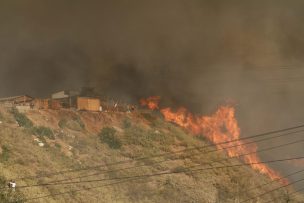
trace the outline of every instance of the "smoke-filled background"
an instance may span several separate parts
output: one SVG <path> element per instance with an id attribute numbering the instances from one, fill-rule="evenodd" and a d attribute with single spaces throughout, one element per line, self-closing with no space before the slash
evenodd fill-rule
<path id="1" fill-rule="evenodd" d="M 57 90 L 78 88 L 84 86 L 95 86 L 102 94 L 129 101 L 135 101 L 141 97 L 152 95 L 160 95 L 164 105 L 185 106 L 195 113 L 212 114 L 220 104 L 228 101 L 236 104 L 238 120 L 244 136 L 255 133 L 297 125 L 304 122 L 304 88 L 304 57 L 304 1 L 298 0 L 245 1 L 205 0 L 169 0 L 137 1 L 117 0 L 113 1 L 51 0 L 1 0 L 0 8 L 0 96 L 9 96 L 21 94 L 27 94 L 44 97 Z M 283 156 L 289 151 L 289 156 L 298 155 L 304 152 L 302 145 L 281 149 Z M 279 150 L 263 156 L 267 158 L 283 158 L 274 155 L 280 154 Z"/>

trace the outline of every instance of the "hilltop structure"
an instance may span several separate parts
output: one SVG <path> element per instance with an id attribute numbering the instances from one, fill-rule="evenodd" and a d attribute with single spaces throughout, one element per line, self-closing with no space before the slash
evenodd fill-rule
<path id="1" fill-rule="evenodd" d="M 14 107 L 23 112 L 33 109 L 47 109 L 58 110 L 66 108 L 67 109 L 74 109 L 80 111 L 90 111 L 95 112 L 108 111 L 112 111 L 129 112 L 135 110 L 135 106 L 133 105 L 123 104 L 117 101 L 102 101 L 102 97 L 97 93 L 94 88 L 88 87 L 84 87 L 79 90 L 63 90 L 56 92 L 52 93 L 48 98 L 36 98 L 26 95 L 15 96 L 4 98 L 0 98 L 0 105 L 7 107 Z"/>

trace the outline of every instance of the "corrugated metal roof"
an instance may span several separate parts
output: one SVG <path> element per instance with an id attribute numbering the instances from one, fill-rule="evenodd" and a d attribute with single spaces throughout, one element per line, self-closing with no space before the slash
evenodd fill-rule
<path id="1" fill-rule="evenodd" d="M 35 99 L 33 97 L 26 95 L 18 95 L 20 96 L 15 96 L 3 98 L 0 98 L 0 102 L 6 101 L 17 100 L 15 99 L 26 97 L 30 99 Z"/>

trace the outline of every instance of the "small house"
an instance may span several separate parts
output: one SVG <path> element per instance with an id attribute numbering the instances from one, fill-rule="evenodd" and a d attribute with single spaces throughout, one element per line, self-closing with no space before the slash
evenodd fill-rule
<path id="1" fill-rule="evenodd" d="M 101 111 L 101 104 L 100 99 L 96 98 L 84 97 L 77 97 L 77 110 L 95 111 Z"/>
<path id="2" fill-rule="evenodd" d="M 19 95 L 21 96 L 17 96 L 2 98 L 0 98 L 0 103 L 4 105 L 4 106 L 11 107 L 18 105 L 19 106 L 31 106 L 31 102 L 35 99 L 33 97 L 26 95 Z"/>
<path id="3" fill-rule="evenodd" d="M 57 109 L 62 107 L 64 108 L 68 108 L 75 107 L 76 105 L 76 99 L 79 94 L 79 91 L 73 90 L 64 90 L 52 94 L 51 97 L 51 108 L 54 109 L 54 108 Z"/>
<path id="4" fill-rule="evenodd" d="M 33 102 L 33 107 L 36 109 L 49 109 L 49 99 L 34 99 Z"/>

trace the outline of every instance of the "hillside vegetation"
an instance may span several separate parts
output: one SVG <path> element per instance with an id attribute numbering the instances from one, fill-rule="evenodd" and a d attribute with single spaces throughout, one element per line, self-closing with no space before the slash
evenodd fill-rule
<path id="1" fill-rule="evenodd" d="M 234 164 L 238 164 L 239 160 L 231 159 L 223 162 L 219 160 L 227 158 L 222 152 L 205 153 L 213 149 L 206 148 L 172 154 L 167 152 L 174 152 L 188 148 L 209 145 L 203 136 L 194 137 L 186 131 L 175 125 L 164 121 L 158 113 L 147 111 L 140 111 L 132 113 L 116 113 L 112 112 L 102 113 L 79 112 L 70 110 L 34 110 L 23 114 L 14 109 L 0 108 L 0 153 L 0 184 L 3 188 L 0 192 L 0 202 L 63 202 L 169 202 L 236 203 L 265 192 L 279 186 L 278 184 L 271 184 L 261 187 L 256 187 L 262 184 L 270 182 L 269 178 L 257 173 L 247 166 L 211 169 L 198 172 L 193 172 L 187 167 L 204 164 L 193 168 L 207 168 Z M 281 189 L 251 201 L 263 203 L 272 200 L 276 202 L 304 202 L 300 195 L 289 195 L 287 190 Z M 15 192 L 5 188 L 6 182 L 11 179 L 16 180 L 18 188 Z M 174 172 L 164 175 L 120 179 L 124 177 L 137 176 L 160 173 L 163 172 Z M 64 179 L 64 182 L 75 182 L 72 184 L 40 185 Z M 155 156 L 166 152 L 167 156 Z M 32 199 L 40 196 L 48 197 L 37 199 Z M 147 159 L 137 159 L 141 157 L 151 157 Z M 71 174 L 66 170 L 74 170 Z M 118 170 L 122 168 L 130 168 L 125 170 Z M 89 166 L 91 170 L 84 170 Z M 119 162 L 122 164 L 112 164 Z"/>

